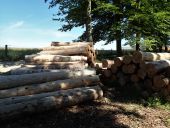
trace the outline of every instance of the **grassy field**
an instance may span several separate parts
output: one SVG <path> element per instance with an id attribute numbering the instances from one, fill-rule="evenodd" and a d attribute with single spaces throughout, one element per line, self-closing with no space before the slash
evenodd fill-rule
<path id="1" fill-rule="evenodd" d="M 35 49 L 27 48 L 9 48 L 8 51 L 7 57 L 5 54 L 5 49 L 4 48 L 0 48 L 0 61 L 14 61 L 23 60 L 26 54 L 27 55 L 34 54 L 42 50 L 38 49 L 34 48 Z"/>

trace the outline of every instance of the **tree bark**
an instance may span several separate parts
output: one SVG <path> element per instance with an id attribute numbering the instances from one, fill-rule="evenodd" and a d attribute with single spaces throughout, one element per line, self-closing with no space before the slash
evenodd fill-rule
<path id="1" fill-rule="evenodd" d="M 87 61 L 87 57 L 83 56 L 70 56 L 56 55 L 43 55 L 36 54 L 32 55 L 26 55 L 25 58 L 26 62 L 63 62 L 78 61 Z"/>
<path id="2" fill-rule="evenodd" d="M 65 56 L 70 55 L 83 55 L 88 56 L 88 55 L 90 52 L 90 48 L 88 47 L 76 48 L 75 46 L 75 48 L 64 50 L 66 49 L 62 50 L 50 51 L 42 51 L 37 54 L 43 55 L 41 54 L 45 55 L 43 54 L 52 55 L 63 55 L 63 56 L 67 55 Z"/>
<path id="3" fill-rule="evenodd" d="M 89 87 L 72 89 L 63 91 L 55 91 L 57 92 L 48 93 L 48 95 L 44 94 L 42 94 L 38 96 L 34 95 L 34 96 L 35 97 L 30 100 L 25 100 L 25 101 L 13 104 L 5 105 L 0 104 L 0 119 L 3 119 L 11 117 L 16 116 L 23 113 L 31 113 L 44 111 L 49 110 L 54 108 L 57 109 L 63 107 L 65 107 L 79 104 L 80 103 L 85 102 L 90 100 L 94 100 L 99 98 L 103 96 L 103 92 L 99 86 L 95 86 L 93 87 Z M 31 98 L 30 96 L 29 98 Z"/>
<path id="4" fill-rule="evenodd" d="M 74 79 L 59 80 L 45 83 L 39 84 L 30 85 L 18 87 L 4 90 L 0 90 L 0 98 L 5 98 L 17 96 L 21 96 L 37 94 L 47 92 L 49 92 L 61 90 L 65 90 L 75 88 L 82 87 L 91 86 L 100 82 L 100 80 L 98 76 L 84 76 L 86 77 L 82 77 Z"/>
<path id="5" fill-rule="evenodd" d="M 0 89 L 5 89 L 10 88 L 17 87 L 25 85 L 33 84 L 37 84 L 51 81 L 60 80 L 72 78 L 76 78 L 82 76 L 95 75 L 96 73 L 96 71 L 92 69 L 86 69 L 79 71 L 63 70 L 55 72 L 47 72 L 37 73 L 29 74 L 17 75 L 1 76 L 0 77 L 0 81 L 1 81 L 0 85 Z"/>

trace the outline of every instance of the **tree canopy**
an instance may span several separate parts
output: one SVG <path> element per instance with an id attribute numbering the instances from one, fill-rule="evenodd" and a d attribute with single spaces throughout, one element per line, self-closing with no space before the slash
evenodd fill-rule
<path id="1" fill-rule="evenodd" d="M 62 31 L 68 31 L 76 27 L 86 27 L 86 31 L 78 38 L 78 40 L 85 41 L 91 35 L 93 39 L 93 42 L 97 42 L 103 40 L 109 43 L 116 40 L 117 48 L 117 52 L 121 54 L 121 40 L 126 38 L 128 44 L 132 45 L 144 45 L 150 48 L 153 46 L 158 46 L 167 45 L 170 35 L 170 4 L 169 0 L 121 0 L 68 0 L 45 0 L 46 2 L 49 1 L 49 7 L 51 8 L 56 6 L 60 7 L 54 19 L 65 23 L 60 29 Z"/>

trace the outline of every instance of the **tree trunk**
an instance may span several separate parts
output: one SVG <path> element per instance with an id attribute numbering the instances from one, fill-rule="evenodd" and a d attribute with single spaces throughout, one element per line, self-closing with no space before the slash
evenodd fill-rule
<path id="1" fill-rule="evenodd" d="M 0 77 L 0 81 L 1 81 L 0 85 L 0 89 L 5 89 L 10 88 L 17 87 L 25 85 L 33 84 L 37 84 L 51 81 L 60 80 L 72 78 L 76 78 L 82 76 L 95 75 L 96 73 L 96 71 L 91 69 L 83 69 L 85 70 L 79 71 L 63 70 L 55 72 L 47 72 L 37 73 L 29 74 L 17 75 L 1 76 Z"/>
<path id="2" fill-rule="evenodd" d="M 91 0 L 87 0 L 87 12 L 86 10 L 87 14 L 86 27 L 87 41 L 88 42 L 93 42 L 92 31 L 92 27 L 91 20 L 92 22 L 91 11 Z"/>
<path id="3" fill-rule="evenodd" d="M 43 55 L 36 54 L 32 55 L 26 55 L 25 58 L 26 62 L 63 62 L 78 61 L 87 61 L 87 57 L 83 56 L 69 56 L 55 55 Z"/>
<path id="4" fill-rule="evenodd" d="M 30 100 L 26 100 L 22 102 L 8 105 L 0 105 L 0 119 L 3 119 L 11 117 L 16 116 L 23 113 L 31 113 L 45 111 L 55 108 L 56 109 L 63 107 L 65 107 L 79 104 L 80 103 L 91 100 L 94 100 L 99 98 L 103 96 L 103 93 L 100 87 L 99 86 L 95 86 L 93 87 L 89 87 L 72 89 L 63 91 L 58 91 L 50 93 L 47 95 L 43 94 L 39 95 L 39 97 L 34 96 L 34 99 Z"/>
<path id="5" fill-rule="evenodd" d="M 100 80 L 98 76 L 86 76 L 84 77 L 73 79 L 59 80 L 45 83 L 39 84 L 30 85 L 18 87 L 4 90 L 0 90 L 0 98 L 5 98 L 17 96 L 21 96 L 37 94 L 47 92 L 49 92 L 61 90 L 65 90 L 74 88 L 90 86 L 91 84 L 91 86 L 100 82 Z"/>

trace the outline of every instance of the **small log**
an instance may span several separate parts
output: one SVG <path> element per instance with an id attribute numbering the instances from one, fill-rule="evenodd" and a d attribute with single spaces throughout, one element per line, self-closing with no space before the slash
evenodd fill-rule
<path id="1" fill-rule="evenodd" d="M 86 44 L 76 44 L 78 45 L 74 45 L 60 46 L 56 47 L 56 46 L 47 47 L 43 48 L 43 51 L 48 51 L 59 50 L 63 50 L 74 49 L 76 47 L 77 48 L 88 47 L 92 47 L 90 45 Z"/>
<path id="2" fill-rule="evenodd" d="M 40 84 L 36 84 L 32 85 L 23 86 L 15 88 L 8 89 L 4 90 L 0 90 L 0 98 L 6 98 L 10 97 L 19 96 L 30 95 L 37 94 L 45 92 L 49 92 L 61 90 L 71 89 L 73 88 L 84 87 L 96 84 L 100 82 L 100 80 L 98 76 L 84 76 L 86 77 L 82 77 L 74 79 L 59 80 L 51 82 L 44 83 Z"/>
<path id="3" fill-rule="evenodd" d="M 140 80 L 138 76 L 136 74 L 132 74 L 130 78 L 131 81 L 134 82 L 134 83 L 139 81 Z"/>
<path id="4" fill-rule="evenodd" d="M 30 62 L 29 64 L 35 65 L 36 64 L 43 67 L 45 69 L 82 69 L 87 68 L 88 64 L 87 63 L 78 61 L 79 62 L 74 61 L 76 62 Z"/>
<path id="5" fill-rule="evenodd" d="M 95 63 L 96 66 L 94 67 L 97 69 L 102 69 L 103 67 L 102 68 L 102 63 Z"/>
<path id="6" fill-rule="evenodd" d="M 40 55 L 44 54 L 51 55 L 62 55 L 66 56 L 71 55 L 83 55 L 88 56 L 86 55 L 90 54 L 90 47 L 85 47 L 79 48 L 75 47 L 75 48 L 64 50 L 66 49 L 62 50 L 48 51 L 43 51 L 39 52 Z"/>
<path id="7" fill-rule="evenodd" d="M 0 85 L 0 89 L 5 89 L 10 88 L 17 87 L 25 85 L 33 84 L 37 84 L 51 81 L 60 80 L 72 78 L 76 78 L 82 76 L 95 75 L 96 73 L 97 72 L 93 69 L 85 69 L 81 71 L 79 71 L 63 70 L 55 72 L 56 71 L 52 72 L 48 72 L 36 73 L 30 74 L 16 75 L 4 76 L 0 76 L 0 81 L 1 81 Z"/>
<path id="8" fill-rule="evenodd" d="M 115 63 L 114 62 L 113 60 L 108 60 L 104 59 L 103 61 L 102 59 L 102 67 L 105 68 L 111 68 L 111 65 Z"/>
<path id="9" fill-rule="evenodd" d="M 164 88 L 162 87 L 167 87 L 170 83 L 170 78 L 165 78 L 165 76 L 161 75 L 157 75 L 153 77 L 153 86 L 159 89 Z"/>
<path id="10" fill-rule="evenodd" d="M 35 54 L 31 55 L 26 55 L 25 58 L 26 62 L 65 62 L 80 61 L 87 61 L 87 57 L 83 56 L 70 56 L 56 55 L 44 55 Z"/>
<path id="11" fill-rule="evenodd" d="M 123 58 L 123 61 L 121 61 L 125 64 L 130 64 L 132 61 L 133 57 L 129 55 L 125 55 Z"/>
<path id="12" fill-rule="evenodd" d="M 152 79 L 146 78 L 144 81 L 144 89 L 151 90 L 153 85 Z"/>
<path id="13" fill-rule="evenodd" d="M 146 75 L 146 70 L 142 69 L 138 69 L 140 70 L 137 70 L 137 74 L 138 78 L 142 79 L 143 81 L 145 79 Z"/>
<path id="14" fill-rule="evenodd" d="M 83 45 L 88 45 L 92 46 L 94 44 L 91 42 L 61 42 L 53 41 L 51 44 L 51 46 L 70 46 Z"/>
<path id="15" fill-rule="evenodd" d="M 11 117 L 13 117 L 19 115 L 23 113 L 31 113 L 45 111 L 52 109 L 58 109 L 58 108 L 70 106 L 79 104 L 80 103 L 88 101 L 97 99 L 103 96 L 103 92 L 99 86 L 95 86 L 93 87 L 89 87 L 79 88 L 61 91 L 52 92 L 50 95 L 50 93 L 44 97 L 45 96 L 41 96 L 46 94 L 40 94 L 42 95 L 38 97 L 34 96 L 35 98 L 31 100 L 27 100 L 19 103 L 7 105 L 1 105 L 0 108 L 0 119 L 5 119 Z"/>
<path id="16" fill-rule="evenodd" d="M 112 76 L 112 72 L 108 69 L 105 69 L 103 73 L 103 74 L 106 78 L 110 78 Z"/>
<path id="17" fill-rule="evenodd" d="M 10 74 L 12 75 L 16 75 L 27 74 L 37 73 L 46 72 L 52 72 L 52 70 L 46 69 L 35 69 L 24 67 L 22 68 L 14 69 L 10 70 Z"/>
<path id="18" fill-rule="evenodd" d="M 122 68 L 123 73 L 128 74 L 133 74 L 135 72 L 136 68 L 137 67 L 133 64 L 128 64 L 130 65 L 123 65 Z"/>
<path id="19" fill-rule="evenodd" d="M 113 64 L 111 66 L 111 72 L 115 74 L 118 70 L 119 67 L 118 67 Z"/>
<path id="20" fill-rule="evenodd" d="M 133 58 L 134 58 L 133 60 L 135 63 L 135 60 L 138 64 L 141 60 L 150 61 L 154 61 L 159 60 L 170 59 L 170 53 L 158 53 L 146 52 L 142 52 L 136 51 L 135 53 L 134 51 Z"/>
<path id="21" fill-rule="evenodd" d="M 161 60 L 157 61 L 149 62 L 146 64 L 147 72 L 148 77 L 152 78 L 152 77 L 158 73 L 162 72 L 163 70 L 170 66 L 170 60 Z"/>
<path id="22" fill-rule="evenodd" d="M 116 67 L 120 67 L 122 65 L 123 57 L 117 57 L 113 59 L 114 63 L 114 64 Z"/>

